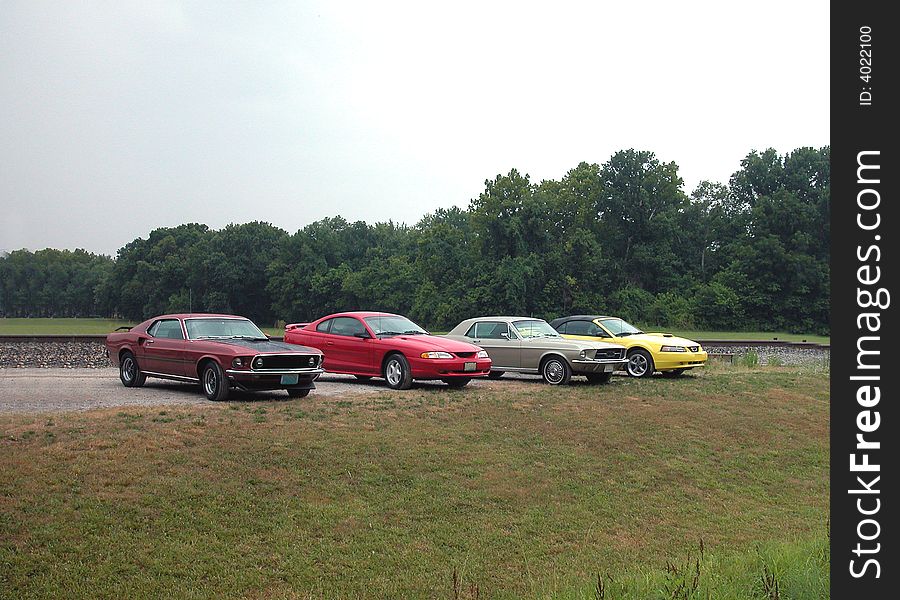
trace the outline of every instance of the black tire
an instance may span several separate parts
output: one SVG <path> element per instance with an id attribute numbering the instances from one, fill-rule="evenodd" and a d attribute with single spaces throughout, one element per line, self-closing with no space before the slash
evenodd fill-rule
<path id="1" fill-rule="evenodd" d="M 682 376 L 687 369 L 676 369 L 668 371 L 663 371 L 662 374 L 664 377 L 671 378 L 677 378 Z"/>
<path id="2" fill-rule="evenodd" d="M 394 354 L 390 355 L 385 361 L 383 369 L 383 375 L 388 385 L 391 389 L 402 390 L 409 389 L 412 385 L 411 369 L 407 360 L 402 354 Z"/>
<path id="3" fill-rule="evenodd" d="M 303 398 L 309 395 L 311 389 L 296 389 L 288 388 L 286 391 L 291 398 Z"/>
<path id="4" fill-rule="evenodd" d="M 504 371 L 495 371 L 493 370 L 489 372 L 488 377 L 490 379 L 497 379 L 501 378 L 504 374 Z"/>
<path id="5" fill-rule="evenodd" d="M 540 372 L 545 382 L 551 385 L 564 385 L 568 383 L 571 377 L 572 373 L 567 361 L 561 357 L 556 355 L 552 355 L 544 360 L 541 364 Z"/>
<path id="6" fill-rule="evenodd" d="M 120 359 L 119 371 L 120 379 L 125 387 L 142 387 L 146 381 L 146 375 L 141 371 L 134 355 L 130 352 L 125 352 Z"/>
<path id="7" fill-rule="evenodd" d="M 362 381 L 366 381 L 372 379 L 372 376 L 366 375 L 354 375 L 355 378 Z"/>
<path id="8" fill-rule="evenodd" d="M 466 386 L 471 380 L 471 378 L 463 377 L 453 378 L 443 379 L 442 381 L 446 384 L 451 388 L 456 389 L 460 389 Z"/>
<path id="9" fill-rule="evenodd" d="M 590 373 L 586 375 L 588 382 L 592 384 L 603 384 L 609 382 L 611 378 L 612 374 L 611 372 L 605 372 L 601 373 Z"/>
<path id="10" fill-rule="evenodd" d="M 203 367 L 200 374 L 201 384 L 204 393 L 209 400 L 214 401 L 224 401 L 228 397 L 230 390 L 229 384 L 221 367 L 215 361 L 209 361 Z"/>
<path id="11" fill-rule="evenodd" d="M 647 351 L 639 348 L 630 351 L 628 357 L 629 361 L 626 365 L 626 371 L 630 376 L 638 378 L 650 377 L 654 374 L 655 366 L 652 357 Z"/>

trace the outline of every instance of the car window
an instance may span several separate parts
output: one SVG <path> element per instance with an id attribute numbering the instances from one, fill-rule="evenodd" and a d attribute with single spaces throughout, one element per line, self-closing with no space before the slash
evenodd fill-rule
<path id="1" fill-rule="evenodd" d="M 475 339 L 476 337 L 475 331 L 478 323 L 474 323 L 476 324 L 471 325 L 467 332 L 465 333 L 465 337 Z"/>
<path id="2" fill-rule="evenodd" d="M 319 323 L 316 328 L 316 331 L 321 332 L 328 333 L 334 319 L 328 319 Z"/>
<path id="3" fill-rule="evenodd" d="M 350 317 L 335 317 L 332 321 L 330 333 L 334 335 L 353 336 L 357 334 L 366 332 L 365 326 L 357 319 Z"/>
<path id="4" fill-rule="evenodd" d="M 513 321 L 513 326 L 521 338 L 526 339 L 544 337 L 559 337 L 559 333 L 543 320 L 535 319 Z"/>
<path id="5" fill-rule="evenodd" d="M 176 339 L 180 340 L 184 338 L 180 322 L 176 319 L 168 319 L 155 322 L 148 331 L 150 335 L 157 338 Z"/>
<path id="6" fill-rule="evenodd" d="M 485 322 L 480 322 L 475 325 L 475 337 L 478 339 L 506 339 L 508 335 L 509 331 L 507 323 L 501 322 L 493 322 L 487 321 Z M 508 334 L 505 336 L 502 334 Z"/>
<path id="7" fill-rule="evenodd" d="M 572 335 L 576 335 L 598 337 L 609 337 L 601 328 L 591 321 L 576 320 L 574 321 L 570 321 L 565 324 L 565 331 L 560 332 Z"/>

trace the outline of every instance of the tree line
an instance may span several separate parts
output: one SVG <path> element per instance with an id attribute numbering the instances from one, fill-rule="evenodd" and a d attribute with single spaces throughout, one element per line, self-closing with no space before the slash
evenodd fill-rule
<path id="1" fill-rule="evenodd" d="M 634 321 L 676 327 L 827 332 L 829 328 L 829 256 L 830 148 L 804 148 L 780 156 L 775 150 L 748 153 L 727 184 L 705 181 L 687 195 L 675 163 L 660 162 L 651 151 L 621 150 L 603 164 L 581 163 L 559 179 L 536 182 L 514 169 L 485 182 L 485 190 L 465 208 L 439 209 L 413 224 L 349 222 L 339 216 L 314 222 L 293 234 L 267 223 L 232 224 L 218 231 L 195 223 L 157 230 L 122 247 L 114 258 L 78 250 L 18 250 L 0 258 L 0 316 L 105 316 L 139 320 L 164 312 L 189 311 L 230 312 L 245 315 L 264 325 L 309 320 L 333 311 L 362 308 L 403 313 L 429 327 L 443 330 L 472 315 L 515 313 L 549 318 L 572 313 L 609 313 Z"/>

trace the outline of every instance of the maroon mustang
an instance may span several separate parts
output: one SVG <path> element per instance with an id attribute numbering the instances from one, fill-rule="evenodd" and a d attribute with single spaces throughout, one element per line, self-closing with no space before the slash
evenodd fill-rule
<path id="1" fill-rule="evenodd" d="M 148 376 L 200 384 L 208 399 L 221 401 L 227 398 L 231 387 L 247 390 L 266 390 L 285 389 L 292 398 L 305 397 L 315 386 L 313 381 L 322 372 L 323 354 L 314 348 L 272 341 L 250 320 L 240 316 L 212 314 L 172 314 L 152 318 L 126 331 L 108 334 L 106 341 L 107 353 L 113 365 L 118 367 L 121 381 L 127 387 L 141 387 Z"/>

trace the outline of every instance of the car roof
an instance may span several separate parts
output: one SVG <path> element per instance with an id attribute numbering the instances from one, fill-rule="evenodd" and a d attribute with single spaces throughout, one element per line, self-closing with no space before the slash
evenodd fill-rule
<path id="1" fill-rule="evenodd" d="M 612 318 L 617 318 L 606 315 L 569 315 L 571 316 L 561 317 L 553 320 L 559 322 L 564 322 L 572 320 L 590 320 L 592 321 L 597 319 Z"/>
<path id="2" fill-rule="evenodd" d="M 161 315 L 153 318 L 150 320 L 169 319 L 180 319 L 205 318 L 218 318 L 239 319 L 250 320 L 245 317 L 236 315 L 208 313 L 177 313 L 173 314 Z"/>
<path id="3" fill-rule="evenodd" d="M 516 316 L 481 316 L 468 319 L 466 321 L 472 322 L 481 321 L 500 321 L 509 322 L 525 320 L 536 320 L 541 321 L 545 320 L 538 317 Z"/>
<path id="4" fill-rule="evenodd" d="M 392 313 L 373 311 L 345 311 L 347 312 L 334 313 L 321 318 L 324 319 L 336 317 L 347 316 L 362 318 L 376 316 L 403 316 Z"/>

